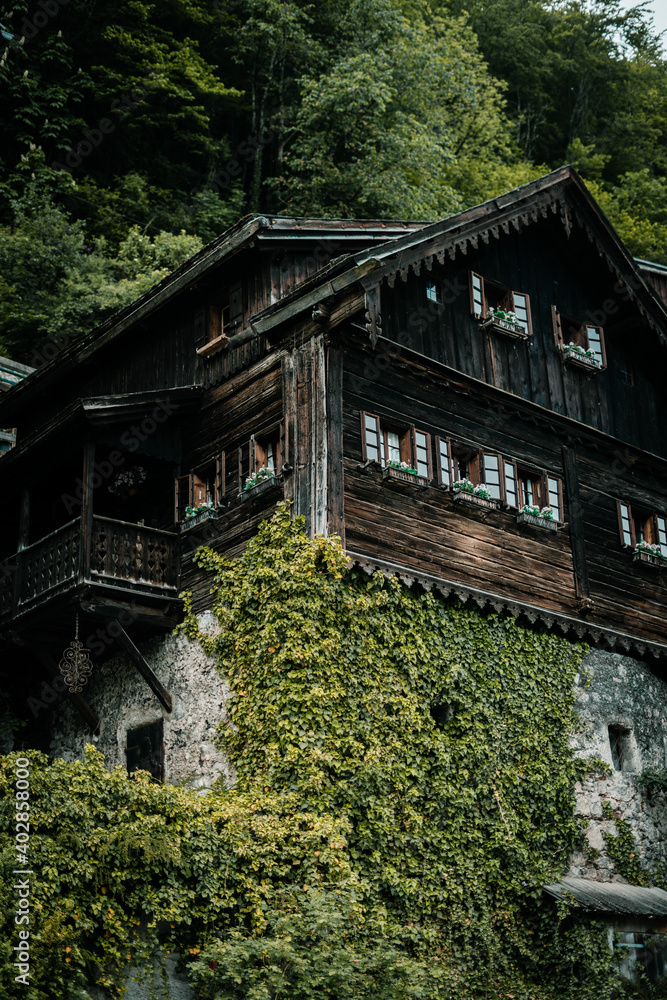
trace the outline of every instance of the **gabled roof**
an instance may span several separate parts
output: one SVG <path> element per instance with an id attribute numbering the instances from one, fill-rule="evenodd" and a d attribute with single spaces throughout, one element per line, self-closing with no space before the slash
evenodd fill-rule
<path id="1" fill-rule="evenodd" d="M 17 410 L 33 391 L 53 382 L 82 363 L 90 360 L 98 351 L 205 277 L 209 272 L 254 243 L 288 244 L 323 241 L 331 251 L 331 241 L 340 240 L 341 254 L 275 304 L 251 319 L 249 328 L 229 338 L 229 347 L 275 328 L 356 283 L 367 289 L 386 280 L 392 286 L 396 279 L 432 266 L 434 261 L 454 260 L 513 231 L 518 232 L 553 216 L 560 220 L 568 238 L 576 227 L 583 231 L 614 277 L 622 285 L 663 345 L 667 346 L 667 306 L 649 283 L 646 271 L 632 257 L 574 169 L 566 165 L 538 179 L 437 223 L 359 220 L 320 220 L 264 216 L 248 216 L 200 251 L 143 296 L 64 351 L 15 388 L 0 405 L 0 418 Z M 371 246 L 350 254 L 354 241 L 372 242 Z M 368 328 L 373 343 L 379 331 Z"/>

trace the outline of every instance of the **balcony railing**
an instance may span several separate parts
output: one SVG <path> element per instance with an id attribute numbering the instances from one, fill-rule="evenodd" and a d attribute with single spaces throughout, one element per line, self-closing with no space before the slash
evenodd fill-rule
<path id="1" fill-rule="evenodd" d="M 20 551 L 4 564 L 5 571 L 0 579 L 0 620 L 15 616 L 81 584 L 107 584 L 139 594 L 176 596 L 178 591 L 178 535 L 171 532 L 98 516 L 92 518 L 92 531 L 85 538 L 79 517 Z"/>

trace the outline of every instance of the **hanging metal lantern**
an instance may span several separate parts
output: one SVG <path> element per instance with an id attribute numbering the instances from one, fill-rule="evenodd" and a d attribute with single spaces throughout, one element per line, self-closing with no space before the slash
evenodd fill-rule
<path id="1" fill-rule="evenodd" d="M 92 673 L 93 667 L 89 651 L 78 638 L 79 632 L 78 612 L 76 616 L 75 638 L 65 651 L 59 665 L 60 671 L 71 693 L 80 693 Z"/>

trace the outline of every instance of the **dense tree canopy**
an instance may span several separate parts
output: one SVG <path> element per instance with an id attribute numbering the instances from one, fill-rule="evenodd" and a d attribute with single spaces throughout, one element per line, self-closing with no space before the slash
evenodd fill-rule
<path id="1" fill-rule="evenodd" d="M 569 160 L 581 171 L 633 252 L 667 262 L 667 83 L 665 59 L 644 4 L 624 10 L 619 0 L 394 0 L 175 0 L 165 4 L 47 0 L 41 7 L 19 0 L 1 20 L 15 35 L 0 55 L 0 84 L 7 98 L 0 108 L 0 258 L 3 296 L 0 311 L 0 349 L 27 361 L 36 345 L 58 336 L 66 311 L 71 317 L 70 336 L 89 328 L 149 285 L 150 281 L 249 211 L 435 219 L 496 194 Z M 144 253 L 134 273 L 121 247 L 139 236 L 162 243 L 152 270 Z"/>

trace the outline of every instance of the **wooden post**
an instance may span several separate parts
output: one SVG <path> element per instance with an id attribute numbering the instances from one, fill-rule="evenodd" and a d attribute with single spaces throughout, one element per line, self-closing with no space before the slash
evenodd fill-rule
<path id="1" fill-rule="evenodd" d="M 343 349 L 339 346 L 328 345 L 326 352 L 326 384 L 327 456 L 327 511 L 328 531 L 341 537 L 343 546 L 345 545 L 344 526 L 344 481 L 343 458 Z"/>
<path id="2" fill-rule="evenodd" d="M 569 508 L 568 518 L 570 527 L 570 536 L 576 597 L 581 601 L 587 601 L 590 597 L 590 589 L 587 568 L 584 532 L 584 525 L 579 483 L 577 462 L 575 449 L 570 446 L 563 446 L 563 459 L 566 489 Z"/>
<path id="3" fill-rule="evenodd" d="M 29 545 L 29 529 L 31 492 L 29 486 L 22 486 L 21 491 L 19 522 L 19 534 L 18 539 L 16 572 L 14 573 L 12 603 L 12 615 L 17 616 L 21 592 L 24 558 L 21 551 Z"/>
<path id="4" fill-rule="evenodd" d="M 83 461 L 83 471 L 82 475 L 83 491 L 80 528 L 79 578 L 82 583 L 90 577 L 91 552 L 93 527 L 93 488 L 95 445 L 94 441 L 89 440 L 84 444 Z"/>

